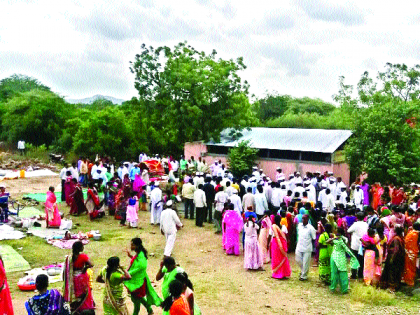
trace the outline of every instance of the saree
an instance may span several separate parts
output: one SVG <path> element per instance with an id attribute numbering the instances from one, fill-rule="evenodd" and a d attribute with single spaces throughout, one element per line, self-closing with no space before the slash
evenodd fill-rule
<path id="1" fill-rule="evenodd" d="M 75 185 L 72 180 L 72 178 L 70 175 L 66 180 L 64 186 L 65 196 L 65 200 L 68 206 L 71 206 L 71 201 L 72 197 L 71 196 L 75 189 Z"/>
<path id="2" fill-rule="evenodd" d="M 190 310 L 189 305 L 184 295 L 181 295 L 179 298 L 174 301 L 169 311 L 169 314 L 172 315 L 190 315 Z"/>
<path id="3" fill-rule="evenodd" d="M 327 244 L 327 242 L 330 238 L 328 233 L 327 232 L 323 232 L 320 236 L 318 242 L 319 245 L 321 245 L 319 249 L 319 258 L 318 262 L 319 268 L 318 270 L 319 274 L 319 279 L 323 282 L 327 284 L 330 284 L 331 280 L 331 269 L 330 264 L 331 256 L 333 248 L 331 244 Z"/>
<path id="4" fill-rule="evenodd" d="M 70 308 L 61 295 L 57 290 L 53 289 L 48 291 L 42 295 L 38 295 L 31 298 L 25 303 L 25 307 L 29 315 L 71 315 Z"/>
<path id="5" fill-rule="evenodd" d="M 87 210 L 84 202 L 84 198 L 81 186 L 80 185 L 76 185 L 72 197 L 70 213 L 72 215 L 79 215 L 83 213 L 87 212 Z"/>
<path id="6" fill-rule="evenodd" d="M 132 278 L 123 282 L 130 294 L 136 294 L 135 292 L 138 290 L 143 290 L 144 286 L 146 300 L 149 306 L 153 305 L 160 306 L 161 300 L 155 291 L 153 287 L 147 274 L 147 266 L 148 264 L 147 259 L 143 252 L 141 252 L 132 258 L 130 264 L 128 272 Z"/>
<path id="7" fill-rule="evenodd" d="M 270 245 L 271 257 L 272 277 L 278 279 L 282 279 L 291 277 L 291 270 L 289 261 L 287 255 L 287 242 L 284 234 L 277 225 L 273 224 L 272 228 L 273 236 Z"/>
<path id="8" fill-rule="evenodd" d="M 46 197 L 45 207 L 46 217 L 47 227 L 60 227 L 61 223 L 61 218 L 56 201 L 56 196 L 53 192 L 49 191 L 48 190 Z"/>
<path id="9" fill-rule="evenodd" d="M 380 257 L 376 257 L 375 251 L 370 249 L 365 249 L 364 258 L 364 264 L 363 273 L 364 283 L 367 285 L 371 285 L 372 281 L 373 281 L 375 276 L 376 270 L 375 258 L 379 258 Z M 376 246 L 379 240 L 376 238 L 369 237 L 368 235 L 364 235 L 362 238 L 363 241 L 369 244 L 374 245 Z"/>
<path id="10" fill-rule="evenodd" d="M 103 305 L 104 315 L 129 315 L 129 313 L 125 302 L 124 287 L 122 280 L 122 274 L 118 271 L 114 272 L 110 275 L 110 279 L 107 279 L 106 274 L 107 267 L 104 267 L 101 272 L 102 277 L 105 281 L 105 287 L 103 293 L 104 296 L 103 301 Z"/>
<path id="11" fill-rule="evenodd" d="M 271 228 L 272 225 L 271 220 L 269 216 L 267 216 L 262 220 L 261 224 L 261 228 L 258 240 L 260 247 L 261 253 L 262 255 L 263 263 L 269 263 L 270 261 L 270 254 L 268 248 L 268 244 L 269 232 Z"/>
<path id="12" fill-rule="evenodd" d="M 420 232 L 415 230 L 411 230 L 405 238 L 405 255 L 404 270 L 403 279 L 406 284 L 410 286 L 414 286 L 414 283 L 416 275 L 416 263 L 419 251 L 418 241 Z"/>
<path id="13" fill-rule="evenodd" d="M 222 223 L 223 239 L 223 247 L 228 255 L 234 255 L 238 256 L 240 251 L 240 247 L 239 234 L 243 227 L 243 222 L 241 216 L 234 210 L 227 210 L 224 215 Z"/>
<path id="14" fill-rule="evenodd" d="M 1 258 L 0 259 L 0 314 L 12 315 L 14 314 L 12 302 L 10 292 L 9 286 L 7 281 L 6 274 L 3 262 Z"/>
<path id="15" fill-rule="evenodd" d="M 395 236 L 391 241 L 389 245 L 389 249 L 382 274 L 380 280 L 380 287 L 384 289 L 389 288 L 392 290 L 396 290 L 399 289 L 401 282 L 401 277 L 403 272 L 404 266 L 405 253 L 404 246 L 404 241 L 400 236 Z"/>
<path id="16" fill-rule="evenodd" d="M 95 304 L 92 295 L 90 284 L 90 279 L 88 273 L 82 273 L 82 270 L 75 268 L 75 264 L 78 266 L 84 263 L 88 258 L 85 254 L 80 254 L 74 263 L 71 260 L 71 256 L 67 255 L 66 258 L 63 275 L 64 279 L 64 300 L 68 302 L 72 311 L 72 314 L 86 310 L 95 309 Z"/>

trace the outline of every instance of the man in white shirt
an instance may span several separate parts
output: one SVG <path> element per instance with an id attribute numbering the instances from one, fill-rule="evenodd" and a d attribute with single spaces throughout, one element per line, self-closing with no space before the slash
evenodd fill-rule
<path id="1" fill-rule="evenodd" d="M 255 178 L 256 182 L 259 182 L 260 178 L 260 172 L 259 172 L 257 167 L 253 167 L 252 177 L 253 176 Z"/>
<path id="2" fill-rule="evenodd" d="M 156 224 L 160 224 L 160 219 L 163 206 L 162 203 L 162 192 L 158 185 L 154 186 L 151 182 L 151 186 L 154 187 L 150 194 L 151 204 L 151 223 L 152 225 Z"/>
<path id="3" fill-rule="evenodd" d="M 25 141 L 21 140 L 19 141 L 18 142 L 18 151 L 22 154 L 20 155 L 24 155 L 25 147 Z"/>
<path id="4" fill-rule="evenodd" d="M 226 184 L 226 192 L 229 197 L 231 197 L 236 190 L 233 186 L 232 188 L 230 181 L 227 181 Z"/>
<path id="5" fill-rule="evenodd" d="M 242 207 L 243 211 L 245 211 L 250 207 L 252 207 L 252 211 L 255 211 L 255 199 L 253 194 L 252 193 L 252 188 L 250 187 L 247 188 L 247 193 L 243 196 L 242 201 Z"/>
<path id="6" fill-rule="evenodd" d="M 224 204 L 229 201 L 228 200 L 228 196 L 224 191 L 224 190 L 223 186 L 221 186 L 215 196 L 215 200 L 214 201 L 215 205 L 214 218 L 215 225 L 217 234 L 221 233 L 222 227 L 221 228 L 222 220 L 222 213 L 224 208 Z"/>
<path id="7" fill-rule="evenodd" d="M 65 183 L 67 176 L 66 177 L 67 169 L 71 166 L 69 165 L 66 166 L 61 169 L 59 176 L 61 180 L 61 201 L 65 201 L 65 187 L 64 189 Z"/>
<path id="8" fill-rule="evenodd" d="M 259 220 L 261 219 L 266 211 L 268 211 L 268 205 L 265 194 L 263 192 L 263 187 L 260 185 L 258 185 L 257 188 L 257 192 L 254 196 L 255 206 L 255 213 L 256 213 Z"/>
<path id="9" fill-rule="evenodd" d="M 273 208 L 274 211 L 278 211 L 280 209 L 280 205 L 283 200 L 282 192 L 281 192 L 280 188 L 280 184 L 278 181 L 273 189 L 271 200 L 271 201 Z"/>
<path id="10" fill-rule="evenodd" d="M 315 205 L 316 203 L 316 190 L 314 186 L 312 185 L 310 180 L 308 180 L 304 182 L 304 186 L 308 195 L 308 197 L 309 201 L 314 203 Z"/>
<path id="11" fill-rule="evenodd" d="M 172 200 L 169 200 L 166 204 L 165 209 L 162 211 L 160 219 L 160 227 L 161 233 L 166 237 L 166 243 L 164 251 L 164 257 L 170 257 L 173 249 L 176 238 L 177 230 L 183 226 L 176 212 L 171 208 L 173 204 Z"/>
<path id="12" fill-rule="evenodd" d="M 353 195 L 353 202 L 358 210 L 362 211 L 363 209 L 364 194 L 363 190 L 362 190 L 360 185 L 356 185 L 356 188 Z"/>
<path id="13" fill-rule="evenodd" d="M 326 202 L 325 206 L 323 203 L 323 209 L 330 213 L 331 212 L 334 210 L 335 206 L 335 199 L 329 188 L 328 187 L 325 191 L 326 196 L 325 198 Z"/>
<path id="14" fill-rule="evenodd" d="M 196 211 L 196 226 L 202 227 L 203 225 L 204 217 L 206 212 L 205 210 L 207 206 L 205 193 L 203 189 L 203 184 L 200 183 L 198 186 L 198 189 L 194 191 L 194 203 Z"/>
<path id="15" fill-rule="evenodd" d="M 234 210 L 238 212 L 239 215 L 243 214 L 242 213 L 242 206 L 241 199 L 238 194 L 238 190 L 237 192 L 236 188 L 231 197 L 229 198 L 231 203 L 234 205 Z"/>
<path id="16" fill-rule="evenodd" d="M 284 179 L 284 173 L 283 173 L 281 168 L 278 167 L 276 170 L 276 182 L 280 182 L 281 179 Z"/>
<path id="17" fill-rule="evenodd" d="M 301 271 L 299 280 L 303 281 L 307 280 L 308 276 L 309 269 L 310 267 L 311 255 L 313 248 L 312 242 L 316 239 L 316 232 L 313 226 L 309 224 L 309 215 L 303 215 L 302 219 L 302 223 L 299 223 L 298 228 L 298 239 L 296 247 L 295 256 L 296 261 L 300 267 Z"/>
<path id="18" fill-rule="evenodd" d="M 352 269 L 352 274 L 351 279 L 357 279 L 357 273 L 359 278 L 363 278 L 364 256 L 358 254 L 361 243 L 360 239 L 367 233 L 368 229 L 368 224 L 364 220 L 364 216 L 363 212 L 356 213 L 357 221 L 351 225 L 347 231 L 351 236 L 351 245 L 350 247 L 352 251 L 357 258 L 359 262 L 360 266 L 358 270 Z"/>

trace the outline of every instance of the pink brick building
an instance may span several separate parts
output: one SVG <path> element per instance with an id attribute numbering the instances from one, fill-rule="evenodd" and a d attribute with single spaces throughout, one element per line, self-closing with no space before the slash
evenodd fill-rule
<path id="1" fill-rule="evenodd" d="M 322 173 L 326 171 L 333 172 L 335 177 L 342 177 L 343 181 L 348 185 L 350 182 L 350 170 L 344 159 L 343 150 L 345 143 L 352 134 L 349 130 L 298 129 L 297 129 L 295 128 L 250 128 L 250 130 L 243 130 L 238 138 L 230 138 L 228 129 L 222 133 L 220 143 L 208 142 L 210 143 L 196 142 L 185 143 L 184 154 L 187 159 L 193 156 L 197 159 L 201 156 L 209 166 L 216 160 L 220 160 L 227 166 L 227 155 L 229 148 L 236 146 L 241 141 L 249 140 L 252 147 L 259 149 L 258 158 L 256 162 L 259 168 L 262 168 L 264 173 L 272 179 L 275 179 L 276 168 L 280 167 L 287 176 L 296 171 L 303 173 L 320 171 Z"/>

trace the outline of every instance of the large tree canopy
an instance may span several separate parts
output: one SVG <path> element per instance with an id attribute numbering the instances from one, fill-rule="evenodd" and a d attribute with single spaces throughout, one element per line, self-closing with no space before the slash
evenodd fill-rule
<path id="1" fill-rule="evenodd" d="M 30 90 L 32 91 L 22 93 L 14 97 L 7 102 L 2 124 L 3 124 L 3 137 L 13 143 L 19 140 L 24 140 L 29 143 L 36 145 L 40 145 L 44 144 L 48 146 L 59 139 L 62 134 L 65 120 L 69 117 L 71 105 L 65 103 L 63 99 L 52 92 L 39 90 Z"/>
<path id="2" fill-rule="evenodd" d="M 148 48 L 143 44 L 141 53 L 137 55 L 131 66 L 131 70 L 135 75 L 135 86 L 139 93 L 139 100 L 145 103 L 146 109 L 145 113 L 151 122 L 151 128 L 158 130 L 162 137 L 167 138 L 167 144 L 180 150 L 185 142 L 189 141 L 202 140 L 206 141 L 212 138 L 217 139 L 223 129 L 230 127 L 239 129 L 252 124 L 254 117 L 248 98 L 248 83 L 242 81 L 237 72 L 245 69 L 242 58 L 231 60 L 216 59 L 216 50 L 209 55 L 198 51 L 185 43 L 180 43 L 172 49 L 168 47 Z"/>
<path id="3" fill-rule="evenodd" d="M 355 117 L 354 134 L 346 147 L 346 157 L 352 170 L 358 173 L 367 172 L 371 181 L 402 183 L 407 183 L 420 180 L 420 137 L 419 128 L 415 123 L 420 115 L 420 103 L 418 99 L 420 90 L 419 81 L 420 74 L 418 65 L 410 69 L 405 65 L 395 65 L 387 63 L 385 72 L 379 72 L 376 80 L 372 79 L 367 72 L 363 74 L 357 86 L 358 94 L 357 98 L 352 97 L 353 87 L 344 84 L 344 78 L 341 78 L 341 89 L 336 98 L 342 106 L 350 110 Z"/>
<path id="4" fill-rule="evenodd" d="M 5 102 L 20 93 L 27 92 L 33 90 L 50 91 L 50 88 L 42 84 L 38 80 L 24 75 L 15 74 L 11 76 L 0 81 L 0 102 Z"/>

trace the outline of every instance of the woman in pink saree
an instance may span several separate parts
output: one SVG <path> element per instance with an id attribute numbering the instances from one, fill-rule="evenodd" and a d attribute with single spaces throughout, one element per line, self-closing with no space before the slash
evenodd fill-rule
<path id="1" fill-rule="evenodd" d="M 223 247 L 225 250 L 227 255 L 234 255 L 238 256 L 240 252 L 240 245 L 239 234 L 243 227 L 243 221 L 241 217 L 237 211 L 233 210 L 233 204 L 229 204 L 229 209 L 225 212 L 222 223 L 223 239 Z"/>
<path id="2" fill-rule="evenodd" d="M 277 215 L 275 218 L 275 222 L 272 226 L 270 232 L 272 237 L 270 245 L 271 255 L 272 277 L 276 279 L 283 279 L 291 277 L 291 270 L 289 261 L 287 255 L 287 242 L 286 237 L 284 233 L 281 229 L 281 217 Z"/>
<path id="3" fill-rule="evenodd" d="M 270 229 L 271 231 L 272 224 L 271 219 L 269 213 L 266 213 L 264 217 L 261 222 L 261 228 L 258 241 L 260 246 L 261 251 L 264 264 L 265 263 L 269 263 L 270 261 L 270 254 L 268 248 L 269 248 L 268 244 L 269 234 Z"/>
<path id="4" fill-rule="evenodd" d="M 47 228 L 59 228 L 61 224 L 61 218 L 56 201 L 56 196 L 54 192 L 54 187 L 49 187 L 49 191 L 47 193 L 45 205 L 46 219 Z"/>

